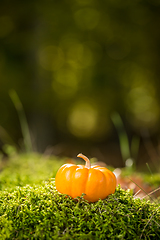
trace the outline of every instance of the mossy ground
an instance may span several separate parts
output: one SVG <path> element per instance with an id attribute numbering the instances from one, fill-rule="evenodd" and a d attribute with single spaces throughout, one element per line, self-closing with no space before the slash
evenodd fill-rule
<path id="1" fill-rule="evenodd" d="M 63 161 L 56 161 L 56 159 L 44 159 L 36 156 L 24 156 L 26 157 L 13 158 L 13 162 L 3 169 L 0 175 L 1 179 L 0 204 L 0 239 L 76 239 L 160 239 L 160 206 L 158 199 L 154 202 L 144 199 L 134 198 L 131 191 L 126 191 L 118 187 L 113 195 L 108 196 L 105 200 L 100 200 L 95 203 L 89 203 L 81 197 L 74 199 L 58 193 L 55 188 L 54 177 L 56 171 Z M 17 164 L 21 160 L 25 160 L 21 165 L 21 172 Z M 16 173 L 16 168 L 19 172 L 18 179 Z M 15 163 L 17 167 L 11 168 Z M 25 167 L 22 169 L 23 163 Z"/>
<path id="2" fill-rule="evenodd" d="M 38 184 L 45 180 L 47 180 L 50 178 L 55 177 L 56 173 L 60 166 L 64 164 L 66 159 L 62 159 L 54 157 L 55 156 L 49 157 L 37 154 L 18 154 L 14 153 L 9 159 L 5 159 L 5 160 L 0 159 L 0 190 L 2 190 L 8 188 L 12 188 L 15 186 L 24 186 L 27 184 L 33 185 L 34 184 Z"/>

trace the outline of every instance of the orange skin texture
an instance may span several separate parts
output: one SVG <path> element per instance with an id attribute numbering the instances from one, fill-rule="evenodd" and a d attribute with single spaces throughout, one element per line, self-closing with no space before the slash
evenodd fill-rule
<path id="1" fill-rule="evenodd" d="M 83 165 L 65 164 L 61 166 L 56 175 L 55 180 L 56 189 L 61 193 L 66 194 L 74 198 L 81 196 L 83 192 L 85 194 L 84 199 L 88 200 L 90 202 L 95 202 L 99 200 L 100 199 L 105 199 L 109 194 L 113 194 L 115 192 L 116 186 L 116 178 L 113 172 L 104 167 L 96 166 L 91 166 L 91 168 L 87 168 L 87 167 Z"/>

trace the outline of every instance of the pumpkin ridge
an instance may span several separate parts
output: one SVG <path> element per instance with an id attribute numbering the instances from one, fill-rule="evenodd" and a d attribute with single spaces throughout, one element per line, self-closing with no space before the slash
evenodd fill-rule
<path id="1" fill-rule="evenodd" d="M 84 195 L 84 199 L 86 195 L 86 189 L 89 175 L 89 170 L 91 169 L 88 169 L 87 176 L 84 189 L 84 193 L 82 192 L 81 196 L 83 193 Z"/>
<path id="2" fill-rule="evenodd" d="M 88 177 L 89 169 L 84 167 L 82 166 L 84 165 L 79 165 L 78 168 L 76 168 L 74 172 L 73 172 L 71 184 L 71 195 L 73 198 L 79 196 L 80 196 L 84 193 L 85 195 L 85 190 Z M 80 172 L 80 176 L 78 177 L 76 177 L 76 171 L 78 171 L 79 170 L 83 170 L 83 172 L 85 168 L 86 173 L 85 171 L 85 181 L 82 181 L 82 175 L 83 175 L 84 177 L 84 173 L 82 174 L 81 171 Z M 79 194 L 75 194 L 75 190 L 77 192 L 80 188 L 84 188 L 84 191 L 80 191 L 80 193 Z M 75 182 L 76 180 L 76 184 L 75 186 Z M 86 175 L 87 173 L 87 177 Z M 76 189 L 75 187 L 76 185 Z"/>
<path id="3" fill-rule="evenodd" d="M 86 180 L 85 190 L 85 194 L 87 194 L 83 197 L 90 202 L 92 202 L 91 198 L 92 199 L 93 199 L 95 194 L 96 196 L 99 191 L 100 185 L 99 187 L 98 176 L 99 174 L 97 170 L 98 169 L 90 168 L 88 172 L 87 181 Z M 95 175 L 93 178 L 93 174 L 94 176 L 96 172 L 97 174 L 96 182 L 95 179 Z M 96 197 L 97 201 L 99 198 Z"/>
<path id="4" fill-rule="evenodd" d="M 74 170 L 72 173 L 71 177 L 69 178 L 71 178 L 70 185 L 70 196 L 74 198 L 74 193 L 73 195 L 74 189 L 73 190 L 74 179 L 75 173 L 78 168 L 78 167 L 75 169 Z"/>

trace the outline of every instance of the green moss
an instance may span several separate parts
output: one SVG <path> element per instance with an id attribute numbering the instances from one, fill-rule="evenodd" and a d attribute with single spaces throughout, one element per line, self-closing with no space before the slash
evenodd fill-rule
<path id="1" fill-rule="evenodd" d="M 38 184 L 42 182 L 43 180 L 47 180 L 49 178 L 55 177 L 56 173 L 60 166 L 64 164 L 64 159 L 60 159 L 53 156 L 52 157 L 48 157 L 41 155 L 32 153 L 30 154 L 15 154 L 9 158 L 9 160 L 5 160 L 0 159 L 0 190 L 3 190 L 7 188 L 12 188 L 15 186 L 24 186 L 27 184 Z"/>
<path id="2" fill-rule="evenodd" d="M 11 190 L 0 192 L 0 239 L 82 239 L 160 239 L 160 205 L 146 200 L 134 199 L 131 193 L 123 190 L 118 187 L 115 193 L 104 200 L 100 200 L 95 203 L 89 203 L 82 198 L 72 199 L 65 195 L 60 194 L 55 190 L 54 179 L 44 182 L 40 185 L 17 187 Z"/>
<path id="3" fill-rule="evenodd" d="M 122 190 L 120 187 L 117 188 L 115 194 L 111 195 L 104 200 L 100 200 L 95 203 L 89 203 L 82 198 L 72 199 L 65 195 L 59 194 L 55 189 L 54 177 L 58 169 L 65 161 L 54 157 L 48 158 L 36 154 L 24 155 L 13 155 L 8 162 L 0 162 L 0 166 L 1 170 L 0 175 L 0 239 L 16 240 L 23 239 L 78 239 L 82 240 L 95 239 L 160 239 L 160 205 L 158 201 L 152 202 L 146 200 L 134 199 L 131 192 Z"/>

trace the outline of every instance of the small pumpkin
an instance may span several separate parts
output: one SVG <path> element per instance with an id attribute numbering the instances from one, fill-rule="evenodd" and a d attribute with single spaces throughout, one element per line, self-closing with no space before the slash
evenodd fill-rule
<path id="1" fill-rule="evenodd" d="M 82 192 L 84 195 L 84 199 L 88 200 L 90 202 L 95 202 L 99 200 L 100 199 L 105 199 L 109 194 L 113 194 L 115 192 L 116 184 L 116 178 L 113 172 L 104 167 L 101 167 L 97 165 L 95 166 L 91 166 L 90 160 L 85 156 L 82 154 L 78 154 L 77 157 L 79 157 L 85 160 L 86 162 L 85 166 L 83 165 L 67 164 L 63 164 L 65 165 L 61 166 L 56 175 L 55 180 L 56 189 L 61 193 L 66 194 L 72 197 L 73 198 L 75 198 L 82 195 Z"/>

